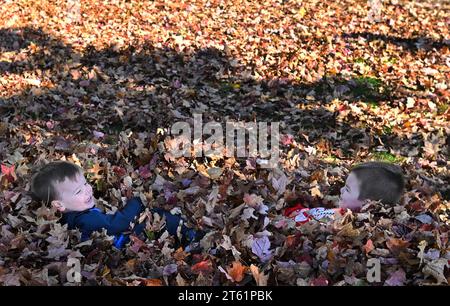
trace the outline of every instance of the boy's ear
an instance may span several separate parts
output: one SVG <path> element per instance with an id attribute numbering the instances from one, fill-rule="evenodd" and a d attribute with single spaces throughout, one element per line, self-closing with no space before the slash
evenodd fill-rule
<path id="1" fill-rule="evenodd" d="M 57 200 L 53 200 L 51 203 L 51 205 L 57 209 L 58 211 L 63 212 L 64 212 L 65 208 L 65 207 L 61 201 Z"/>

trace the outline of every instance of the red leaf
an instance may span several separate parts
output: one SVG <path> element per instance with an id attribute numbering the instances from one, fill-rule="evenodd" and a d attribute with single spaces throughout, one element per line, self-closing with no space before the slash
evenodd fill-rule
<path id="1" fill-rule="evenodd" d="M 311 286 L 328 286 L 329 281 L 328 281 L 326 277 L 322 276 L 319 276 L 319 277 L 312 280 L 311 282 Z"/>
<path id="2" fill-rule="evenodd" d="M 17 178 L 17 177 L 15 173 L 15 165 L 13 165 L 9 167 L 3 164 L 1 164 L 1 172 L 10 183 L 14 182 Z"/>
<path id="3" fill-rule="evenodd" d="M 373 249 L 374 251 L 374 246 L 372 241 L 373 240 L 369 239 L 364 246 L 365 247 L 363 247 L 366 254 L 370 253 Z"/>
<path id="4" fill-rule="evenodd" d="M 127 172 L 126 169 L 122 168 L 123 167 L 113 166 L 113 172 L 120 177 L 121 177 L 125 176 Z"/>
<path id="5" fill-rule="evenodd" d="M 287 236 L 285 241 L 285 245 L 289 248 L 297 247 L 301 242 L 301 235 L 302 234 L 298 233 L 294 235 L 291 235 Z"/>
<path id="6" fill-rule="evenodd" d="M 212 266 L 210 261 L 208 260 L 204 260 L 192 266 L 191 269 L 193 273 L 198 274 L 202 273 L 207 274 L 212 272 Z"/>
<path id="7" fill-rule="evenodd" d="M 139 167 L 139 172 L 140 176 L 144 179 L 146 179 L 150 177 L 151 177 L 152 174 L 150 170 L 149 164 L 144 166 Z"/>
<path id="8" fill-rule="evenodd" d="M 281 143 L 286 146 L 289 145 L 291 145 L 293 143 L 294 137 L 292 135 L 288 134 L 283 134 L 285 135 L 282 135 L 281 139 Z"/>

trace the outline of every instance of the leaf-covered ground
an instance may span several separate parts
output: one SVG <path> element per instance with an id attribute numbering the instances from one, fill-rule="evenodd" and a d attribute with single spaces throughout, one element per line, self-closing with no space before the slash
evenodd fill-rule
<path id="1" fill-rule="evenodd" d="M 66 285 L 67 259 L 80 259 L 84 284 L 119 285 L 367 285 L 367 260 L 374 258 L 381 261 L 381 281 L 371 285 L 415 285 L 448 284 L 449 276 L 449 99 L 450 54 L 449 49 L 449 6 L 447 1 L 384 1 L 379 21 L 368 18 L 369 4 L 365 1 L 81 1 L 81 18 L 69 19 L 67 1 L 3 1 L 0 7 L 0 193 L 0 285 Z M 114 212 L 128 196 L 139 195 L 149 207 L 178 208 L 190 225 L 209 232 L 201 241 L 202 251 L 194 255 L 176 246 L 172 237 L 153 240 L 155 224 L 148 223 L 148 239 L 136 239 L 122 252 L 111 247 L 111 239 L 100 232 L 81 245 L 78 231 L 68 231 L 57 223 L 59 215 L 28 197 L 30 173 L 45 160 L 60 159 L 76 162 L 85 169 L 101 208 Z M 203 122 L 230 120 L 280 122 L 282 135 L 281 160 L 277 169 L 263 169 L 250 158 L 174 158 L 170 153 L 171 139 L 166 130 L 176 121 L 192 121 L 193 113 L 203 113 Z M 351 165 L 367 160 L 385 160 L 401 164 L 408 181 L 402 204 L 394 207 L 371 204 L 362 211 L 327 224 L 312 223 L 299 229 L 282 217 L 282 209 L 301 200 L 304 205 L 333 207 Z"/>

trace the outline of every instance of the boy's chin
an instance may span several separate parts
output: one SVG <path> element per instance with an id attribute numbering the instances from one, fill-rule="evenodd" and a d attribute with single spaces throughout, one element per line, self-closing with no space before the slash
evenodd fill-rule
<path id="1" fill-rule="evenodd" d="M 89 208 L 93 208 L 95 206 L 96 202 L 94 198 L 93 197 L 89 204 L 89 206 L 88 204 Z"/>
<path id="2" fill-rule="evenodd" d="M 93 198 L 92 200 L 85 204 L 85 208 L 82 210 L 86 209 L 90 209 L 94 207 L 95 207 L 95 199 Z"/>
<path id="3" fill-rule="evenodd" d="M 349 201 L 343 201 L 340 199 L 338 204 L 339 208 L 349 209 L 353 211 L 358 211 L 360 210 L 362 206 L 362 202 L 357 200 L 356 201 L 352 201 L 348 202 Z"/>

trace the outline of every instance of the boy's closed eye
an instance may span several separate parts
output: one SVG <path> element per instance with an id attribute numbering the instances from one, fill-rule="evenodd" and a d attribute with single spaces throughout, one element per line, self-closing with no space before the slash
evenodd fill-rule
<path id="1" fill-rule="evenodd" d="M 74 194 L 78 195 L 81 191 L 81 189 L 77 189 L 79 190 Z M 83 184 L 86 185 L 87 185 L 87 181 Z"/>

